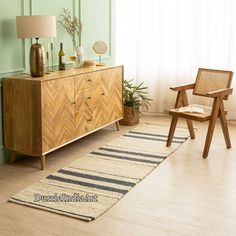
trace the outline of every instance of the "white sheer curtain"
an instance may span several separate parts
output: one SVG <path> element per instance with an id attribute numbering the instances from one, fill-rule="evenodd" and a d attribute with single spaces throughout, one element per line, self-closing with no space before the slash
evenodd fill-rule
<path id="1" fill-rule="evenodd" d="M 229 118 L 236 118 L 236 13 L 236 0 L 116 0 L 116 62 L 125 65 L 125 79 L 134 79 L 137 83 L 143 81 L 149 88 L 149 96 L 154 99 L 150 111 L 165 112 L 172 108 L 175 100 L 175 93 L 169 90 L 169 86 L 174 85 L 191 82 L 195 80 L 196 73 L 199 67 L 218 69 L 234 70 L 235 75 L 233 79 L 234 95 L 230 97 L 228 104 L 229 112 Z M 204 100 L 194 97 L 194 102 L 202 102 Z"/>

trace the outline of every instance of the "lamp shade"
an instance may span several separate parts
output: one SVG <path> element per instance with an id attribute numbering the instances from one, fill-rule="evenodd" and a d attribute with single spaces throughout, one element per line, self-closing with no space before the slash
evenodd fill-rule
<path id="1" fill-rule="evenodd" d="M 54 16 L 40 15 L 35 15 L 33 16 L 16 16 L 17 37 L 20 38 L 47 38 L 56 37 L 56 17 Z"/>

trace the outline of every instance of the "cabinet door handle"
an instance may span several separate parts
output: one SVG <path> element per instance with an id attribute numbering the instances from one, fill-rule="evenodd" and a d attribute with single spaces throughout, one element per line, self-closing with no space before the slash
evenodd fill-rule
<path id="1" fill-rule="evenodd" d="M 91 82 L 91 79 L 87 79 L 87 82 Z"/>
<path id="2" fill-rule="evenodd" d="M 87 99 L 91 99 L 91 96 L 90 96 L 88 97 L 87 98 Z"/>
<path id="3" fill-rule="evenodd" d="M 72 105 L 76 104 L 76 102 L 71 102 Z"/>
<path id="4" fill-rule="evenodd" d="M 91 122 L 93 120 L 91 119 L 87 119 L 87 122 Z"/>
<path id="5" fill-rule="evenodd" d="M 106 94 L 103 92 L 100 94 L 104 96 Z"/>

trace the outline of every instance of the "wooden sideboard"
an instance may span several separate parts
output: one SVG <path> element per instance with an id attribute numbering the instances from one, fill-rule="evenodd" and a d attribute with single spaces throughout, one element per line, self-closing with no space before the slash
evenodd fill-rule
<path id="1" fill-rule="evenodd" d="M 3 112 L 4 134 L 4 147 L 9 150 L 12 150 L 12 162 L 14 162 L 17 153 L 33 156 L 40 157 L 41 163 L 41 169 L 45 169 L 45 155 L 52 151 L 72 142 L 95 131 L 115 122 L 119 130 L 118 121 L 123 118 L 122 88 L 123 84 L 123 66 L 102 66 L 104 67 L 73 69 L 69 69 L 65 71 L 57 71 L 39 78 L 22 75 L 3 79 Z"/>

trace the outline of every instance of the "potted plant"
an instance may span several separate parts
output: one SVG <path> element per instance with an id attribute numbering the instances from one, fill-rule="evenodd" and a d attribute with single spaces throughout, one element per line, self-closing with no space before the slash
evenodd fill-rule
<path id="1" fill-rule="evenodd" d="M 134 125 L 138 123 L 139 123 L 140 107 L 144 108 L 148 110 L 148 106 L 151 104 L 149 102 L 153 100 L 147 97 L 147 91 L 145 91 L 149 88 L 144 86 L 143 87 L 144 81 L 137 85 L 135 85 L 131 82 L 134 80 L 124 80 L 123 89 L 123 94 L 124 114 L 124 118 L 118 122 L 122 125 Z"/>

